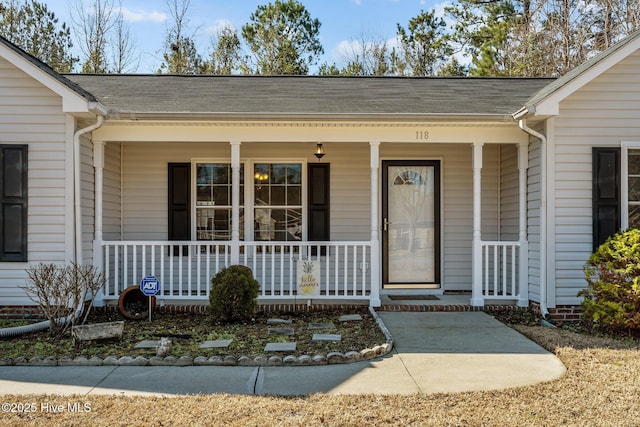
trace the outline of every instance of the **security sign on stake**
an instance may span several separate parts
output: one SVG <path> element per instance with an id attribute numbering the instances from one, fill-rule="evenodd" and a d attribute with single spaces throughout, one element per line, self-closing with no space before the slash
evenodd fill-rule
<path id="1" fill-rule="evenodd" d="M 154 296 L 159 292 L 160 284 L 156 277 L 150 275 L 143 278 L 140 283 L 140 289 L 142 293 L 146 296 Z"/>

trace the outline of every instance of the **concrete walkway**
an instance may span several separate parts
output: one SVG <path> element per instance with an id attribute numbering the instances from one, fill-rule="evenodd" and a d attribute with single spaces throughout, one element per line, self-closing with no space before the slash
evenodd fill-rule
<path id="1" fill-rule="evenodd" d="M 434 393 L 500 389 L 528 385 L 558 379 L 566 370 L 557 358 L 536 344 L 482 312 L 380 312 L 380 316 L 394 338 L 394 350 L 384 358 L 342 365 L 268 367 L 223 367 L 219 366 L 163 367 L 102 366 L 98 367 L 0 367 L 0 394 L 25 394 L 32 393 L 92 395 L 101 394 L 130 395 L 164 395 L 221 393 L 283 395 L 301 395 L 314 393 L 345 394 L 375 393 L 380 394 Z"/>

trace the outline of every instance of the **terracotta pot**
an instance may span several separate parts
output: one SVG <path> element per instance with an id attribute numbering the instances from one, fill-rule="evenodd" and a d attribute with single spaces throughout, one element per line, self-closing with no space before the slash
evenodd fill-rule
<path id="1" fill-rule="evenodd" d="M 148 318 L 149 314 L 149 297 L 145 296 L 140 289 L 139 285 L 135 285 L 127 288 L 120 295 L 118 301 L 118 308 L 121 314 L 126 318 L 132 320 L 138 320 Z M 151 310 L 154 311 L 156 304 L 156 296 L 151 296 Z"/>

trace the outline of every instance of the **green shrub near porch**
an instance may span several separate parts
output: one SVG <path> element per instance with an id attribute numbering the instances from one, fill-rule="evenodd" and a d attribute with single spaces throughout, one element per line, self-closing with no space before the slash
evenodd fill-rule
<path id="1" fill-rule="evenodd" d="M 612 236 L 593 253 L 585 266 L 585 276 L 589 287 L 579 292 L 577 296 L 582 296 L 583 319 L 592 326 L 607 331 L 628 333 L 632 335 L 640 335 L 640 229 L 630 229 Z"/>
<path id="2" fill-rule="evenodd" d="M 254 279 L 251 269 L 245 266 L 233 265 L 219 271 L 211 280 L 210 301 L 210 307 L 211 313 L 215 320 L 230 322 L 246 320 L 256 313 L 257 305 L 257 298 L 259 291 L 259 286 L 258 281 Z"/>

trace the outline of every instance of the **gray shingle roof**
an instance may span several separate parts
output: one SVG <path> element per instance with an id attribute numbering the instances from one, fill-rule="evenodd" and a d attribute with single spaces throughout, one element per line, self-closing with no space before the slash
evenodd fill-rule
<path id="1" fill-rule="evenodd" d="M 387 116 L 402 115 L 418 116 L 429 115 L 508 116 L 523 106 L 524 102 L 555 79 L 533 78 L 427 78 L 359 77 L 279 76 L 209 76 L 143 75 L 96 75 L 68 74 L 67 78 L 94 95 L 113 113 L 185 114 L 256 115 L 383 115 Z"/>

